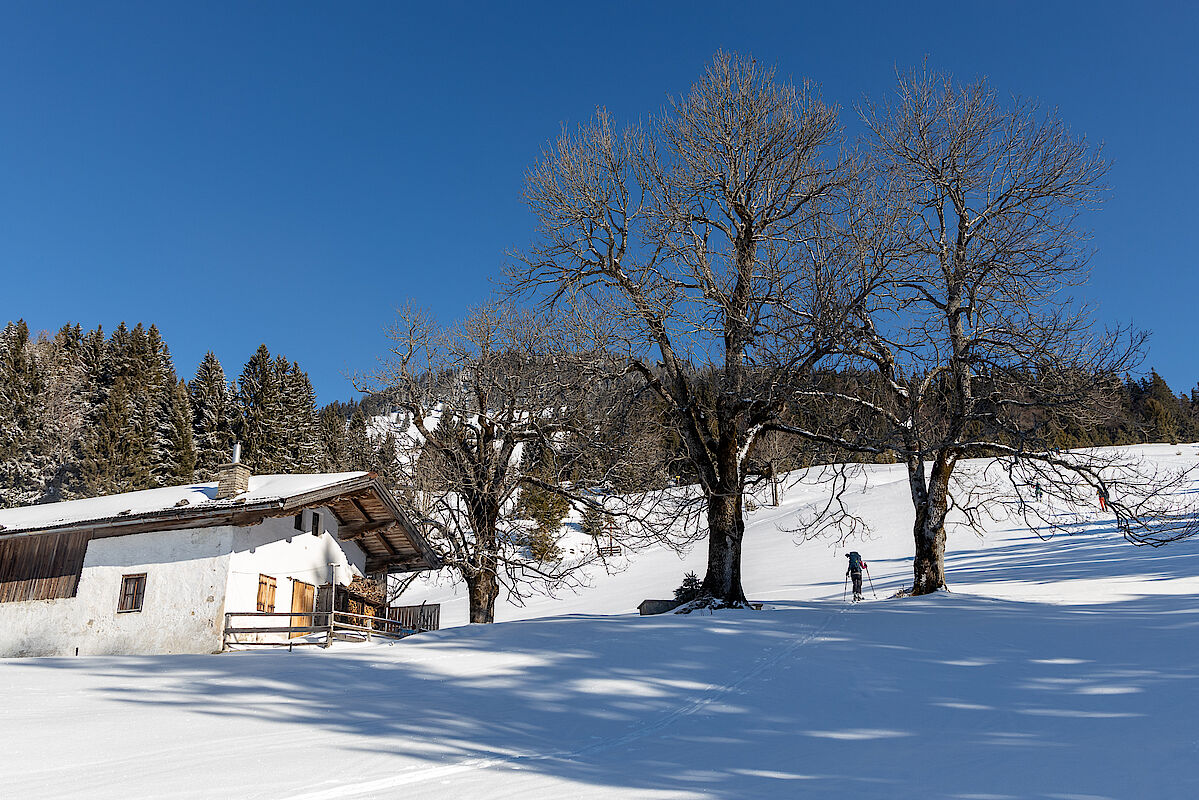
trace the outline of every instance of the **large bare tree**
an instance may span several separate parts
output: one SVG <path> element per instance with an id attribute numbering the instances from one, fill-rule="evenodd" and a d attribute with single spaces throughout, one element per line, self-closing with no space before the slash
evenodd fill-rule
<path id="1" fill-rule="evenodd" d="M 581 507 L 591 505 L 619 517 L 619 498 L 598 499 L 587 490 L 609 484 L 609 472 L 635 470 L 635 450 L 619 448 L 621 437 L 603 429 L 603 397 L 597 397 L 598 377 L 613 371 L 603 365 L 603 323 L 578 314 L 558 314 L 552 319 L 491 304 L 476 310 L 459 324 L 444 328 L 424 312 L 410 306 L 402 309 L 389 332 L 390 352 L 378 374 L 358 388 L 381 390 L 403 412 L 401 430 L 395 432 L 401 468 L 410 482 L 396 498 L 430 531 L 429 540 L 444 562 L 466 583 L 471 623 L 494 622 L 495 604 L 502 591 L 519 603 L 532 592 L 576 585 L 595 554 L 589 550 L 549 555 L 531 541 L 529 523 L 517 519 L 516 504 L 522 490 L 552 492 Z M 532 469 L 530 454 L 541 454 Z"/>
<path id="2" fill-rule="evenodd" d="M 855 309 L 857 329 L 846 356 L 874 371 L 869 392 L 810 391 L 809 399 L 858 414 L 858 424 L 834 435 L 816 430 L 795 431 L 850 451 L 893 455 L 906 464 L 915 513 L 913 593 L 924 594 L 945 586 L 946 519 L 954 509 L 976 526 L 985 513 L 1018 513 L 1036 529 L 1063 529 L 1063 520 L 1030 501 L 1044 489 L 1065 509 L 1094 508 L 1097 493 L 1107 494 L 1120 529 L 1133 541 L 1160 542 L 1182 534 L 1185 525 L 1171 492 L 1177 480 L 1111 451 L 1062 452 L 1053 434 L 1063 422 L 1092 426 L 1110 417 L 1121 374 L 1138 361 L 1144 336 L 1132 331 L 1100 331 L 1088 309 L 1066 294 L 1088 280 L 1089 237 L 1078 216 L 1100 200 L 1106 166 L 1098 150 L 1070 131 L 1055 113 L 1018 98 L 1005 103 L 985 81 L 964 84 L 920 69 L 900 78 L 893 98 L 863 107 L 869 154 L 864 180 L 855 186 L 855 209 L 846 228 L 846 252 L 888 276 L 886 288 Z M 972 456 L 994 457 L 1007 478 L 1005 485 L 978 474 L 956 484 L 959 461 Z"/>
<path id="3" fill-rule="evenodd" d="M 527 176 L 525 196 L 539 223 L 539 235 L 529 249 L 515 254 L 514 285 L 519 290 L 544 291 L 548 302 L 585 298 L 619 324 L 625 368 L 661 399 L 668 422 L 681 441 L 698 485 L 708 532 L 708 565 L 702 588 L 719 603 L 735 605 L 746 601 L 740 574 L 748 455 L 757 437 L 779 418 L 804 375 L 839 346 L 850 312 L 868 296 L 878 278 L 838 252 L 835 219 L 844 209 L 845 190 L 853 171 L 842 151 L 837 115 L 806 86 L 796 87 L 749 59 L 719 52 L 692 88 L 646 126 L 620 127 L 601 109 L 593 123 L 561 134 Z"/>

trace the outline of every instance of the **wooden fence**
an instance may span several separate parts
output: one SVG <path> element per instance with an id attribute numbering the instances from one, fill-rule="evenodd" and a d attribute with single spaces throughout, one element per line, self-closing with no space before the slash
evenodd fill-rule
<path id="1" fill-rule="evenodd" d="M 336 638 L 371 641 L 375 638 L 395 640 L 427 630 L 435 630 L 439 616 L 439 604 L 423 607 L 432 611 L 433 627 L 408 624 L 407 620 L 398 620 L 339 611 L 287 612 L 226 612 L 222 641 L 222 652 L 232 646 L 285 646 L 320 645 L 328 648 Z M 233 619 L 263 620 L 269 618 L 288 618 L 289 623 L 296 617 L 308 619 L 308 625 L 264 625 L 260 624 L 234 625 Z M 244 636 L 254 636 L 256 641 L 242 641 Z M 264 635 L 280 637 L 262 641 Z M 293 634 L 306 637 L 302 639 L 290 638 Z M 311 634 L 324 634 L 317 638 Z"/>
<path id="2" fill-rule="evenodd" d="M 388 607 L 386 612 L 388 619 L 396 622 L 405 627 L 419 631 L 439 630 L 440 604 L 423 604 L 414 606 L 406 606 Z"/>

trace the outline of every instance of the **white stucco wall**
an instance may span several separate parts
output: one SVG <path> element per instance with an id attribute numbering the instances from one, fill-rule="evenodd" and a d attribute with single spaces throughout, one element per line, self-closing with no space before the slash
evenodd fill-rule
<path id="1" fill-rule="evenodd" d="M 329 563 L 334 563 L 338 583 L 345 584 L 365 568 L 365 556 L 356 545 L 334 539 L 333 516 L 320 508 L 323 532 L 319 535 L 297 531 L 292 517 L 269 519 L 253 527 L 215 527 L 146 533 L 90 540 L 75 598 L 0 604 L 0 657 L 172 653 L 208 653 L 220 650 L 225 611 L 256 611 L 258 574 L 269 574 L 277 580 L 276 611 L 290 611 L 292 578 L 319 586 L 328 581 Z M 117 612 L 123 575 L 146 573 L 144 603 L 140 612 Z M 240 619 L 235 625 L 264 627 L 267 621 Z M 288 618 L 279 618 L 274 624 L 288 625 Z"/>
<path id="2" fill-rule="evenodd" d="M 225 589 L 235 528 L 219 527 L 147 533 L 89 541 L 76 597 L 52 600 L 0 603 L 0 656 L 76 655 L 81 655 L 215 652 L 220 647 Z M 146 573 L 146 583 L 142 611 L 121 613 L 117 611 L 123 575 Z"/>
<path id="3" fill-rule="evenodd" d="M 259 575 L 268 575 L 276 579 L 275 612 L 291 611 L 293 589 L 297 581 L 317 586 L 328 582 L 331 562 L 334 566 L 335 581 L 344 586 L 365 569 L 365 554 L 353 543 L 335 539 L 336 523 L 328 509 L 315 508 L 320 515 L 321 533 L 317 535 L 296 530 L 292 517 L 266 520 L 258 526 L 238 529 L 234 537 L 227 589 L 225 612 L 252 612 L 256 610 Z M 290 625 L 289 617 L 265 618 L 234 618 L 234 627 L 269 627 Z M 311 510 L 307 510 L 304 519 L 305 532 L 310 528 Z"/>

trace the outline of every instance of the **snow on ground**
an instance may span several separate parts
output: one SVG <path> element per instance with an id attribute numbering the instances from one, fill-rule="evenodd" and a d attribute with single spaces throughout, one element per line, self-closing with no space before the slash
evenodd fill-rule
<path id="1" fill-rule="evenodd" d="M 620 574 L 598 576 L 584 593 L 501 610 L 502 624 L 451 628 L 388 645 L 340 645 L 331 651 L 255 652 L 216 656 L 0 660 L 0 769 L 6 777 L 0 797 L 349 798 L 792 798 L 1199 798 L 1193 763 L 1199 755 L 1199 601 L 1199 541 L 1153 550 L 1123 544 L 1099 512 L 1080 534 L 1045 542 L 1010 524 L 996 523 L 982 540 L 966 532 L 950 536 L 950 594 L 903 600 L 882 600 L 910 579 L 910 511 L 901 470 L 878 466 L 854 502 L 877 525 L 874 539 L 852 545 L 867 557 L 880 600 L 852 606 L 841 603 L 844 552 L 819 541 L 797 546 L 785 530 L 806 497 L 800 486 L 780 508 L 755 511 L 747 539 L 746 590 L 766 611 L 638 618 L 632 608 L 646 597 L 667 597 L 686 569 L 699 569 L 702 551 L 681 560 L 665 550 L 640 553 Z M 1143 448 L 1158 462 L 1190 466 L 1199 454 L 1194 446 Z M 425 597 L 450 596 L 450 587 L 425 587 Z"/>

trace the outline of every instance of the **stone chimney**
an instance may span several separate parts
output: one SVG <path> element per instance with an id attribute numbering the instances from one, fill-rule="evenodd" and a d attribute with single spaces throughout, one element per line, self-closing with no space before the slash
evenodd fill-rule
<path id="1" fill-rule="evenodd" d="M 234 497 L 247 491 L 251 470 L 245 465 L 240 462 L 241 446 L 238 442 L 235 446 L 231 463 L 220 466 L 217 470 L 218 484 L 215 500 L 226 499 Z"/>

